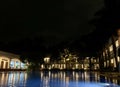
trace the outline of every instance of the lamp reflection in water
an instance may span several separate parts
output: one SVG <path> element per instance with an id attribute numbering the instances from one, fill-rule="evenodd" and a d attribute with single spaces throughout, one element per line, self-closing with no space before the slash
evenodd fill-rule
<path id="1" fill-rule="evenodd" d="M 49 87 L 49 77 L 44 77 L 43 80 L 43 87 Z"/>
<path id="2" fill-rule="evenodd" d="M 8 74 L 2 73 L 0 75 L 0 85 L 2 85 L 7 84 Z"/>
<path id="3" fill-rule="evenodd" d="M 0 75 L 0 86 L 3 87 L 9 87 L 22 86 L 24 87 L 26 83 L 27 77 L 27 73 L 13 72 L 1 72 Z"/>
<path id="4" fill-rule="evenodd" d="M 74 72 L 69 72 L 65 71 L 67 72 L 61 71 L 57 72 L 49 71 L 45 72 L 47 71 L 43 71 L 36 73 L 17 72 L 1 72 L 0 75 L 0 87 L 110 87 L 108 86 L 112 84 L 110 83 L 119 84 L 120 81 L 117 79 L 113 79 L 106 77 L 104 77 L 100 76 L 100 74 L 96 72 L 78 72 L 72 71 Z M 112 87 L 119 87 L 117 86 L 109 86 Z M 104 83 L 101 83 L 102 82 Z"/>

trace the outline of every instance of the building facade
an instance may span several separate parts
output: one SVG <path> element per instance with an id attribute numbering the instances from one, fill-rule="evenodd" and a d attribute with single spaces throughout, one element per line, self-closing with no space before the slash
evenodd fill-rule
<path id="1" fill-rule="evenodd" d="M 100 61 L 100 68 L 103 69 L 107 70 L 107 69 L 112 71 L 116 71 L 120 70 L 120 66 L 119 68 L 120 62 L 119 51 L 120 41 L 120 37 L 118 36 L 111 36 L 108 41 L 105 45 L 103 49 L 100 54 L 100 59 L 99 57 Z"/>
<path id="2" fill-rule="evenodd" d="M 19 58 L 21 57 L 18 55 L 6 52 L 0 51 L 0 69 L 27 69 L 27 65 L 21 62 Z"/>
<path id="3" fill-rule="evenodd" d="M 41 69 L 49 69 L 49 70 L 53 69 L 66 70 L 66 69 L 69 70 L 98 70 L 99 68 L 99 58 L 92 57 L 80 58 L 79 58 L 74 55 L 75 56 L 71 55 L 71 57 L 66 59 L 67 58 L 63 58 L 62 56 L 61 60 L 52 62 L 50 62 L 50 58 L 46 57 L 48 58 L 44 58 L 44 62 L 46 63 L 41 65 Z"/>

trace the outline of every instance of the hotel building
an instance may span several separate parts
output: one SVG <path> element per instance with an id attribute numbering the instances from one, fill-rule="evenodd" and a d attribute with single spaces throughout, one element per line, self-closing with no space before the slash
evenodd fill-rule
<path id="1" fill-rule="evenodd" d="M 120 63 L 119 50 L 120 40 L 120 36 L 111 36 L 108 41 L 105 45 L 103 49 L 100 53 L 100 58 L 99 56 L 100 62 L 100 66 L 101 70 L 104 69 L 102 70 L 107 70 L 107 69 L 112 71 L 116 71 L 120 70 Z"/>
<path id="2" fill-rule="evenodd" d="M 67 69 L 68 70 L 72 70 L 70 69 L 75 70 L 91 70 L 89 69 L 94 70 L 98 70 L 99 68 L 99 58 L 91 57 L 81 58 L 81 59 L 77 57 L 74 56 L 76 55 L 71 55 L 71 57 L 66 59 L 67 58 L 61 57 L 61 60 L 52 62 L 50 62 L 50 58 L 48 57 L 44 58 L 44 62 L 46 63 L 41 65 L 41 69 L 49 69 L 49 70 L 53 69 L 66 70 Z"/>
<path id="3" fill-rule="evenodd" d="M 19 58 L 21 57 L 18 55 L 6 52 L 0 51 L 0 70 L 5 70 L 9 69 L 7 70 L 14 69 L 27 69 L 27 65 L 21 62 Z"/>

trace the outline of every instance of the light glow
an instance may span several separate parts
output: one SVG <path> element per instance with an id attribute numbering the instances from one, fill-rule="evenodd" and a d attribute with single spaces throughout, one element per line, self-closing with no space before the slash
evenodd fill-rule
<path id="1" fill-rule="evenodd" d="M 116 43 L 116 47 L 119 47 L 119 41 L 118 40 L 114 43 Z"/>
<path id="2" fill-rule="evenodd" d="M 111 59 L 111 63 L 114 63 L 114 61 L 115 60 Z"/>
<path id="3" fill-rule="evenodd" d="M 71 59 L 68 59 L 70 58 L 66 59 L 68 61 Z"/>
<path id="4" fill-rule="evenodd" d="M 44 62 L 47 63 L 51 62 L 50 61 L 50 59 L 51 58 L 48 57 L 44 58 Z"/>
<path id="5" fill-rule="evenodd" d="M 109 48 L 110 52 L 113 51 L 113 46 L 112 44 Z"/>
<path id="6" fill-rule="evenodd" d="M 117 59 L 119 63 L 120 61 L 120 57 L 118 55 Z"/>

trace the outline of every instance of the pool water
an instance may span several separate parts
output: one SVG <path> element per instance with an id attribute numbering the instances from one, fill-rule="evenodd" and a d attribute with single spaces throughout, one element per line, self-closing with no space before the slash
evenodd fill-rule
<path id="1" fill-rule="evenodd" d="M 120 83 L 120 79 L 106 78 L 108 77 L 100 76 L 101 75 L 97 72 L 77 72 L 73 71 L 69 72 L 71 71 L 66 72 L 62 71 L 58 72 L 46 71 L 42 71 L 40 72 L 0 72 L 0 87 L 120 87 L 120 86 L 118 86 Z"/>

